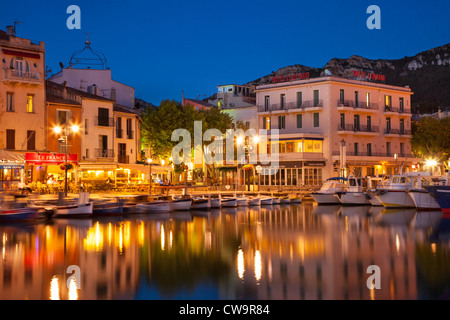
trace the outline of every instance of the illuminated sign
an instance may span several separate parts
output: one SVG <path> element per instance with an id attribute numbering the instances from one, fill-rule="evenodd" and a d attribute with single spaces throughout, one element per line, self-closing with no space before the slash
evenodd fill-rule
<path id="1" fill-rule="evenodd" d="M 375 81 L 385 81 L 385 75 L 372 73 L 370 72 L 358 71 L 354 70 L 353 72 L 353 76 L 354 78 L 370 80 Z"/>
<path id="2" fill-rule="evenodd" d="M 293 74 L 282 76 L 276 76 L 271 78 L 272 83 L 283 82 L 287 81 L 300 80 L 309 79 L 309 72 L 305 72 L 307 73 L 301 73 Z"/>
<path id="3" fill-rule="evenodd" d="M 65 158 L 65 154 L 55 153 L 25 153 L 25 160 L 27 165 L 46 165 L 44 164 L 51 165 L 58 165 L 62 164 L 66 162 Z M 77 154 L 67 154 L 67 162 L 71 162 L 77 165 L 78 158 Z"/>

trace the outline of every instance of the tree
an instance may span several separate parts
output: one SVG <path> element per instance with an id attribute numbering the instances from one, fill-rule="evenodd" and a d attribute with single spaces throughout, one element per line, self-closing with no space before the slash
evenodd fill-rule
<path id="1" fill-rule="evenodd" d="M 412 125 L 412 135 L 411 142 L 412 150 L 417 156 L 425 158 L 434 158 L 442 163 L 448 160 L 450 156 L 450 116 L 442 119 L 437 119 L 433 117 L 422 117 L 419 123 Z"/>

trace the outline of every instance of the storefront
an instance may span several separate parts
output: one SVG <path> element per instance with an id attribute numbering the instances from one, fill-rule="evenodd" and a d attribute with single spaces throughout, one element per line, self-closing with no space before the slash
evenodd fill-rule
<path id="1" fill-rule="evenodd" d="M 280 162 L 278 171 L 270 168 L 271 167 L 262 167 L 259 182 L 261 186 L 274 186 L 283 187 L 306 186 L 321 186 L 323 181 L 323 169 L 325 166 L 325 161 L 292 161 L 288 162 Z"/>
<path id="2" fill-rule="evenodd" d="M 73 169 L 67 171 L 68 177 L 68 181 L 72 183 L 76 183 L 76 173 L 78 162 L 78 158 L 77 154 L 68 154 L 66 159 L 66 155 L 61 153 L 26 153 L 25 156 L 27 182 L 37 182 L 55 184 L 60 184 L 64 183 L 65 175 L 65 169 L 60 166 L 66 163 L 72 164 Z"/>
<path id="3" fill-rule="evenodd" d="M 16 189 L 21 181 L 23 181 L 24 169 L 24 161 L 0 161 L 0 191 L 7 191 Z"/>

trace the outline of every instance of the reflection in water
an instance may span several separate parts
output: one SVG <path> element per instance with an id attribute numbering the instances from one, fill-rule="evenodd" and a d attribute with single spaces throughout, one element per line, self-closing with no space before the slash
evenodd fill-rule
<path id="1" fill-rule="evenodd" d="M 450 282 L 450 224 L 439 211 L 391 210 L 371 206 L 358 207 L 318 206 L 312 203 L 241 208 L 226 208 L 219 210 L 151 215 L 141 214 L 127 215 L 121 219 L 113 218 L 41 221 L 31 224 L 0 224 L 0 299 L 261 299 L 435 299 L 449 296 Z M 381 272 L 381 289 L 367 289 L 366 282 L 369 275 L 366 271 L 369 265 L 379 265 Z M 79 285 L 67 270 L 70 265 L 80 266 L 81 276 Z"/>

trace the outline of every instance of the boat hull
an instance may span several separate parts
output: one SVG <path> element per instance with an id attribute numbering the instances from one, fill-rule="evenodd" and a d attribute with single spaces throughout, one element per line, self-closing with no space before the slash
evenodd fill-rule
<path id="1" fill-rule="evenodd" d="M 123 207 L 124 207 L 122 202 L 119 202 L 115 203 L 107 203 L 95 204 L 94 202 L 93 214 L 122 214 L 123 212 Z"/>
<path id="2" fill-rule="evenodd" d="M 250 206 L 260 206 L 261 204 L 261 199 L 259 198 L 252 198 L 254 199 L 249 199 L 248 204 Z"/>
<path id="3" fill-rule="evenodd" d="M 335 193 L 311 193 L 311 196 L 314 201 L 318 204 L 340 204 L 340 203 L 339 199 Z"/>
<path id="4" fill-rule="evenodd" d="M 211 201 L 208 200 L 210 199 L 195 199 L 192 201 L 191 208 L 191 209 L 196 210 L 207 210 L 211 208 Z"/>
<path id="5" fill-rule="evenodd" d="M 261 198 L 261 205 L 272 205 L 273 203 L 273 199 L 271 198 Z"/>
<path id="6" fill-rule="evenodd" d="M 16 208 L 0 210 L 0 221 L 13 221 L 28 220 L 37 218 L 38 209 L 27 207 L 24 208 Z"/>
<path id="7" fill-rule="evenodd" d="M 375 196 L 382 205 L 387 208 L 414 208 L 415 205 L 412 199 L 405 190 L 383 190 Z"/>
<path id="8" fill-rule="evenodd" d="M 221 204 L 221 200 L 218 198 L 212 198 L 211 201 L 211 208 L 220 208 Z"/>
<path id="9" fill-rule="evenodd" d="M 221 206 L 224 207 L 237 207 L 237 199 L 235 198 L 222 198 L 221 201 Z"/>
<path id="10" fill-rule="evenodd" d="M 415 207 L 421 210 L 433 210 L 440 209 L 440 205 L 439 204 L 436 200 L 428 191 L 424 190 L 410 190 L 408 193 L 415 205 Z"/>
<path id="11" fill-rule="evenodd" d="M 77 217 L 92 216 L 93 212 L 93 204 L 94 203 L 90 202 L 89 203 L 77 204 L 72 205 L 60 206 L 53 207 L 54 212 L 53 216 L 57 218 L 60 217 L 68 218 L 69 217 Z"/>
<path id="12" fill-rule="evenodd" d="M 136 205 L 139 207 L 139 211 L 143 213 L 167 213 L 171 211 L 170 205 L 170 201 L 154 201 L 150 202 L 144 203 Z"/>
<path id="13" fill-rule="evenodd" d="M 446 215 L 450 214 L 450 186 L 426 186 L 425 189 L 435 198 L 439 205 L 442 212 Z"/>
<path id="14" fill-rule="evenodd" d="M 248 199 L 246 198 L 238 198 L 237 201 L 237 206 L 248 206 Z"/>
<path id="15" fill-rule="evenodd" d="M 339 200 L 342 205 L 370 205 L 369 199 L 368 198 L 366 194 L 362 192 L 345 192 L 338 195 Z"/>
<path id="16" fill-rule="evenodd" d="M 185 211 L 190 210 L 192 202 L 192 199 L 182 199 L 178 200 L 173 200 L 170 204 L 171 211 Z"/>

